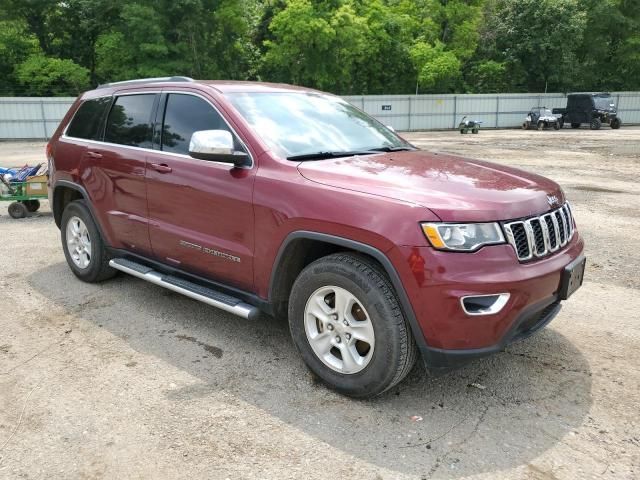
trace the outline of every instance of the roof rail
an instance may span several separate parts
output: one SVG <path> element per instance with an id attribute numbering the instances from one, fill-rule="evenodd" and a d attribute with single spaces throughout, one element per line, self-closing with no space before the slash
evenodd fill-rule
<path id="1" fill-rule="evenodd" d="M 106 88 L 115 86 L 119 86 L 134 85 L 144 83 L 176 82 L 194 82 L 194 79 L 184 76 L 174 76 L 170 77 L 160 77 L 137 79 L 115 82 L 108 83 L 99 85 L 96 89 Z"/>

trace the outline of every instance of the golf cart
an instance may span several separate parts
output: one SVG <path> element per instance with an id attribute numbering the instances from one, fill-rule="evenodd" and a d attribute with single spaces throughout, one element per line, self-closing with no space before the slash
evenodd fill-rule
<path id="1" fill-rule="evenodd" d="M 526 130 L 535 126 L 538 130 L 542 130 L 546 128 L 553 128 L 557 131 L 561 126 L 559 118 L 553 114 L 551 110 L 545 107 L 533 107 L 527 115 L 521 127 Z"/>
<path id="2" fill-rule="evenodd" d="M 584 123 L 589 124 L 592 130 L 599 130 L 603 123 L 608 123 L 612 129 L 618 129 L 621 125 L 621 120 L 617 115 L 617 110 L 610 93 L 588 93 L 584 94 L 569 94 L 567 97 L 567 108 L 554 108 L 552 113 L 561 115 L 561 123 L 570 123 L 572 128 L 577 129 Z"/>

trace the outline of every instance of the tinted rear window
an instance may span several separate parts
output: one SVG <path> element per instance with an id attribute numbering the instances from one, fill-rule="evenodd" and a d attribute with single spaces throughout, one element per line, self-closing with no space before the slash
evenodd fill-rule
<path id="1" fill-rule="evenodd" d="M 139 147 L 151 148 L 151 115 L 155 98 L 155 94 L 142 94 L 138 95 L 127 95 L 116 98 L 108 117 L 105 135 L 105 141 L 107 142 Z"/>
<path id="2" fill-rule="evenodd" d="M 81 105 L 75 114 L 67 130 L 66 135 L 72 137 L 93 140 L 101 140 L 102 132 L 102 126 L 107 109 L 111 101 L 111 96 L 102 98 L 87 100 Z"/>

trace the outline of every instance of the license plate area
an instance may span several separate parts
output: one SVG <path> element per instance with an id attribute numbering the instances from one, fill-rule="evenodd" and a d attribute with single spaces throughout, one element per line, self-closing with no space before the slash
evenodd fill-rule
<path id="1" fill-rule="evenodd" d="M 563 269 L 559 291 L 559 296 L 560 300 L 566 300 L 581 286 L 583 282 L 586 263 L 586 257 L 581 256 L 569 264 Z"/>

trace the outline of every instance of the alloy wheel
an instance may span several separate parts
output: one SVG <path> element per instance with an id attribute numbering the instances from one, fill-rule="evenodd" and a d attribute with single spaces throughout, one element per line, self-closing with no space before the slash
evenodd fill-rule
<path id="1" fill-rule="evenodd" d="M 322 362 L 334 371 L 344 374 L 354 374 L 364 369 L 370 362 L 374 351 L 375 339 L 373 325 L 366 310 L 360 301 L 349 291 L 343 288 L 335 286 L 325 286 L 315 291 L 309 298 L 305 306 L 304 321 L 307 338 L 314 353 Z"/>

